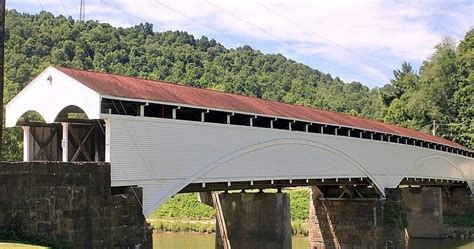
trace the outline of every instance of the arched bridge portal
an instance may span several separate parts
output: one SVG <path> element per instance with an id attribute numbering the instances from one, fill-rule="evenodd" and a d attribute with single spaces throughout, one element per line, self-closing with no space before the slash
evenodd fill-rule
<path id="1" fill-rule="evenodd" d="M 7 126 L 23 126 L 25 131 L 24 160 L 101 161 L 111 162 L 112 186 L 143 186 L 143 208 L 146 215 L 178 192 L 192 192 L 231 189 L 279 187 L 308 185 L 337 186 L 342 190 L 341 195 L 366 195 L 362 188 L 372 189 L 382 195 L 385 188 L 393 188 L 401 184 L 436 185 L 464 185 L 472 190 L 474 183 L 474 152 L 442 138 L 370 120 L 303 107 L 161 82 L 58 67 L 48 67 L 8 104 L 6 110 Z M 35 111 L 43 117 L 43 123 L 18 120 L 27 111 Z"/>

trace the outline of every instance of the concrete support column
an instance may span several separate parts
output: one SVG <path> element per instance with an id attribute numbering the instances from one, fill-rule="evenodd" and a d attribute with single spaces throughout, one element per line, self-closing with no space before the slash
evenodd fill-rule
<path id="1" fill-rule="evenodd" d="M 68 148 L 69 142 L 68 138 L 69 136 L 69 123 L 63 122 L 62 125 L 62 140 L 61 144 L 62 148 L 62 161 L 64 162 L 68 162 L 69 160 L 69 152 Z"/>
<path id="2" fill-rule="evenodd" d="M 441 187 L 417 187 L 415 188 L 402 188 L 402 193 L 403 199 L 407 208 L 407 213 L 409 225 L 407 229 L 409 237 L 418 238 L 443 238 L 443 212 Z"/>
<path id="3" fill-rule="evenodd" d="M 313 187 L 311 188 L 312 195 L 310 199 L 309 244 L 309 249 L 342 249 L 346 248 L 369 249 L 389 248 L 398 249 L 402 249 L 406 248 L 406 240 L 403 225 L 403 205 L 399 188 L 386 190 L 386 200 L 376 199 L 324 199 L 317 188 Z"/>
<path id="4" fill-rule="evenodd" d="M 26 162 L 30 161 L 30 127 L 28 126 L 23 126 L 23 161 Z"/>
<path id="5" fill-rule="evenodd" d="M 219 200 L 222 212 L 222 217 L 227 233 L 227 238 L 232 249 L 246 249 L 250 248 L 257 249 L 291 249 L 291 225 L 289 196 L 284 193 L 242 193 L 228 194 L 225 193 L 217 195 Z M 219 227 L 216 225 L 216 249 L 224 248 Z M 217 220 L 216 224 L 221 221 Z"/>

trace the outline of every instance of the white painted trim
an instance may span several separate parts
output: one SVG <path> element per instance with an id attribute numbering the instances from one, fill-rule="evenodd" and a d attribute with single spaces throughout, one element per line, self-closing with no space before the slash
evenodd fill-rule
<path id="1" fill-rule="evenodd" d="M 25 162 L 29 162 L 30 160 L 30 127 L 28 126 L 23 126 L 23 161 Z"/>
<path id="2" fill-rule="evenodd" d="M 68 162 L 69 160 L 69 139 L 68 141 L 69 133 L 69 123 L 65 122 L 62 123 L 62 138 L 61 142 L 62 150 L 62 161 L 64 162 Z"/>

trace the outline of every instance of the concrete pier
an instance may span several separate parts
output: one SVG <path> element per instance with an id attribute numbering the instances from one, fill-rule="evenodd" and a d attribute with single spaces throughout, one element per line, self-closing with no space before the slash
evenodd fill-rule
<path id="1" fill-rule="evenodd" d="M 416 238 L 443 238 L 443 216 L 442 193 L 442 187 L 416 187 L 414 188 L 408 187 L 406 188 L 402 188 L 402 196 L 407 209 L 407 215 L 409 223 L 407 230 L 409 237 Z"/>
<path id="2" fill-rule="evenodd" d="M 225 248 L 223 240 L 227 239 L 232 249 L 246 249 L 250 248 L 257 249 L 291 249 L 291 229 L 290 206 L 289 196 L 284 193 L 234 193 L 232 194 L 225 193 L 216 195 L 223 215 L 217 215 L 216 228 L 216 249 Z M 219 222 L 225 224 L 226 231 L 222 233 L 219 228 Z"/>
<path id="3" fill-rule="evenodd" d="M 366 199 L 340 199 L 342 198 L 325 199 L 316 187 L 311 188 L 312 195 L 310 199 L 310 218 L 309 249 L 334 249 L 355 248 L 360 249 L 397 248 L 406 248 L 406 241 L 403 220 L 403 203 L 399 189 L 386 189 L 386 200 L 381 200 L 376 198 Z"/>

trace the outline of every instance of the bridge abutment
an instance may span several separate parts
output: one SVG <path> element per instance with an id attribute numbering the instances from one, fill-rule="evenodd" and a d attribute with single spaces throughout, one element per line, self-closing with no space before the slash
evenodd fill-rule
<path id="1" fill-rule="evenodd" d="M 381 200 L 376 198 L 362 199 L 323 198 L 322 194 L 317 187 L 312 186 L 311 191 L 310 206 L 309 239 L 310 249 L 317 249 L 370 248 L 406 248 L 406 241 L 404 229 L 403 213 L 404 205 L 402 199 L 400 189 L 386 189 L 386 200 Z"/>
<path id="2" fill-rule="evenodd" d="M 442 187 L 408 187 L 406 188 L 401 188 L 403 200 L 405 202 L 409 224 L 407 230 L 409 237 L 416 238 L 443 238 L 443 216 L 442 193 Z"/>
<path id="3" fill-rule="evenodd" d="M 244 249 L 248 248 L 263 249 L 291 249 L 291 228 L 290 203 L 288 194 L 282 193 L 223 193 L 217 195 L 218 201 L 216 207 L 218 207 L 216 222 L 216 249 L 225 248 L 223 240 L 227 240 L 233 249 Z M 221 231 L 219 223 L 223 224 L 225 231 Z"/>

